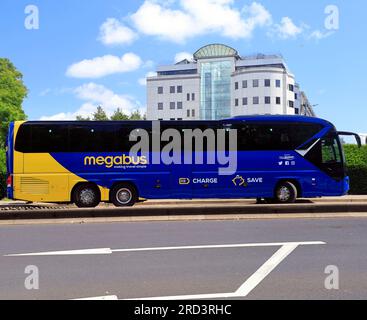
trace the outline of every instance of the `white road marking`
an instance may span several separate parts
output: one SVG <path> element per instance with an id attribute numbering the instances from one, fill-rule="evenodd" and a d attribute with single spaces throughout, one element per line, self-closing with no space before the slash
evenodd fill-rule
<path id="1" fill-rule="evenodd" d="M 295 245 L 316 245 L 325 244 L 325 242 L 317 241 L 310 241 L 308 242 L 286 242 L 264 243 L 233 244 L 221 245 L 211 245 L 189 246 L 163 247 L 138 248 L 124 249 L 117 249 L 105 248 L 73 250 L 63 251 L 59 251 L 43 252 L 33 253 L 11 254 L 5 255 L 6 257 L 37 256 L 44 256 L 67 255 L 99 255 L 116 253 L 131 252 L 154 251 L 184 250 L 203 249 L 214 249 L 233 248 L 256 247 L 270 247 L 274 246 Z"/>
<path id="2" fill-rule="evenodd" d="M 299 246 L 310 245 L 323 245 L 327 243 L 320 241 L 309 241 L 305 242 L 285 242 L 263 243 L 232 244 L 222 245 L 210 245 L 188 246 L 164 247 L 139 248 L 125 249 L 117 249 L 113 250 L 109 248 L 93 249 L 45 252 L 18 254 L 5 255 L 9 257 L 20 256 L 42 256 L 65 255 L 90 255 L 107 254 L 129 252 L 139 252 L 179 250 L 206 249 L 239 248 L 252 247 L 280 247 L 264 264 L 241 285 L 235 292 L 225 293 L 216 293 L 204 294 L 186 295 L 170 296 L 148 297 L 142 298 L 124 299 L 127 300 L 185 300 L 208 299 L 242 298 L 246 297 L 249 293 L 265 279 L 277 266 Z M 117 296 L 111 295 L 113 296 L 107 296 L 84 298 L 75 300 L 118 300 Z"/>
<path id="3" fill-rule="evenodd" d="M 269 259 L 252 275 L 239 287 L 239 289 L 232 293 L 201 294 L 191 295 L 169 296 L 154 297 L 150 297 L 134 299 L 125 299 L 128 300 L 186 300 L 209 299 L 239 298 L 244 298 L 259 284 L 292 252 L 299 246 L 299 243 L 290 243 L 286 244 L 283 244 L 281 248 Z M 314 242 L 311 244 L 326 244 L 321 242 Z"/>
<path id="4" fill-rule="evenodd" d="M 125 300 L 129 301 L 150 300 L 200 300 L 209 299 L 207 300 L 214 299 L 222 299 L 239 297 L 234 293 L 216 293 L 212 294 L 203 294 L 189 295 L 169 296 L 152 297 L 131 299 L 122 299 Z"/>
<path id="5" fill-rule="evenodd" d="M 290 254 L 298 247 L 298 244 L 285 244 L 270 258 L 248 279 L 247 279 L 235 293 L 237 295 L 240 297 L 245 297 L 262 281 Z"/>
<path id="6" fill-rule="evenodd" d="M 77 299 L 72 299 L 75 300 L 118 300 L 118 297 L 115 295 L 111 295 L 107 296 L 93 297 Z"/>
<path id="7" fill-rule="evenodd" d="M 60 251 L 42 252 L 34 253 L 14 254 L 4 255 L 7 257 L 14 257 L 19 256 L 17 257 L 26 256 L 48 256 L 69 255 L 98 255 L 111 254 L 112 252 L 110 248 L 101 248 L 99 249 L 90 249 L 76 250 Z"/>
<path id="8" fill-rule="evenodd" d="M 325 242 L 317 241 L 313 241 L 311 242 L 289 242 L 267 243 L 257 243 L 239 244 L 217 245 L 212 245 L 190 246 L 166 247 L 145 248 L 125 249 L 120 249 L 112 250 L 112 252 L 128 252 L 149 251 L 158 251 L 177 250 L 181 250 L 204 249 L 212 249 L 233 248 L 256 247 L 265 247 L 282 246 L 287 244 L 306 245 L 310 245 L 325 244 Z"/>

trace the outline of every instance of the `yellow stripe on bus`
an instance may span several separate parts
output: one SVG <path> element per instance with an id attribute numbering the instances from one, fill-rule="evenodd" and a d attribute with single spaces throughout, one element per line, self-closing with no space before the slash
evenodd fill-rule
<path id="1" fill-rule="evenodd" d="M 58 162 L 48 153 L 21 153 L 14 150 L 14 173 L 13 171 L 14 198 L 20 200 L 47 202 L 69 202 L 71 199 L 71 192 L 73 188 L 77 183 L 87 181 L 69 171 Z M 101 201 L 109 201 L 109 189 L 99 186 L 101 194 Z M 14 140 L 18 131 L 19 127 L 23 122 L 16 122 L 14 125 Z"/>

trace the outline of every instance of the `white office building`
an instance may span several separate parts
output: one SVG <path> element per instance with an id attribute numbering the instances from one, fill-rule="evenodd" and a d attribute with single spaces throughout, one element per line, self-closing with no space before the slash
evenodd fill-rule
<path id="1" fill-rule="evenodd" d="M 281 56 L 277 55 L 261 55 L 241 57 L 235 49 L 221 44 L 210 44 L 199 49 L 193 56 L 193 61 L 183 60 L 173 65 L 157 67 L 157 76 L 147 78 L 147 120 L 216 120 L 241 115 L 277 115 L 282 114 L 289 115 L 300 114 L 314 117 L 314 112 L 305 94 L 296 82 L 294 76 L 289 70 Z"/>
<path id="2" fill-rule="evenodd" d="M 358 135 L 360 136 L 362 145 L 367 145 L 367 134 L 365 133 L 360 134 Z"/>

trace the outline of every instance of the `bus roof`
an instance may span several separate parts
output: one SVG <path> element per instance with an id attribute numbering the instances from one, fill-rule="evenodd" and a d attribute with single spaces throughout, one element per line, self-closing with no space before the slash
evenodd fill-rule
<path id="1" fill-rule="evenodd" d="M 226 119 L 227 121 L 231 120 L 244 121 L 260 121 L 268 122 L 266 121 L 285 122 L 301 122 L 314 123 L 331 126 L 332 124 L 328 121 L 320 118 L 304 116 L 296 115 L 254 115 L 252 116 L 238 116 L 231 118 Z"/>
<path id="2" fill-rule="evenodd" d="M 320 124 L 324 126 L 333 126 L 333 124 L 326 120 L 320 118 L 304 116 L 292 115 L 255 115 L 251 116 L 238 116 L 221 120 L 215 120 L 219 122 L 222 121 L 250 121 L 267 122 L 271 121 L 278 122 L 294 122 L 313 123 Z M 145 120 L 134 120 L 112 121 L 82 121 L 52 120 L 48 120 L 44 121 L 38 120 L 40 121 L 14 121 L 19 124 L 23 123 L 36 124 L 76 124 L 99 123 L 103 124 L 120 123 L 127 123 L 125 122 L 133 123 L 150 122 Z M 213 122 L 213 120 L 179 120 L 181 121 L 174 120 L 164 120 L 164 122 L 174 122 L 178 123 L 193 122 Z"/>

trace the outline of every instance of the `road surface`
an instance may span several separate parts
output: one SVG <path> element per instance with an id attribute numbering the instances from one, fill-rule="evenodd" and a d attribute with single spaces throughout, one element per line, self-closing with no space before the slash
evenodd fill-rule
<path id="1" fill-rule="evenodd" d="M 231 221 L 151 222 L 76 224 L 0 226 L 0 299 L 73 299 L 95 297 L 126 299 L 149 298 L 188 298 L 275 299 L 367 299 L 367 218 L 339 218 L 335 219 L 279 219 Z M 325 279 L 329 276 L 325 272 L 326 266 L 337 266 L 339 273 L 339 290 L 329 290 L 325 288 Z M 39 271 L 38 290 L 27 290 L 25 284 L 29 287 L 29 276 L 36 276 L 35 270 Z"/>

